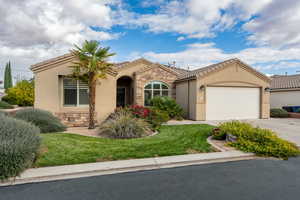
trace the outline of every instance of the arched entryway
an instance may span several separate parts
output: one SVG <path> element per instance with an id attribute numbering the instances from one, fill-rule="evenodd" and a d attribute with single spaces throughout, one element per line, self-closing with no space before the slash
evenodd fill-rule
<path id="1" fill-rule="evenodd" d="M 127 76 L 123 76 L 117 79 L 117 93 L 116 97 L 117 107 L 123 107 L 134 104 L 133 103 L 133 92 L 134 94 L 133 87 L 133 81 L 131 77 Z"/>

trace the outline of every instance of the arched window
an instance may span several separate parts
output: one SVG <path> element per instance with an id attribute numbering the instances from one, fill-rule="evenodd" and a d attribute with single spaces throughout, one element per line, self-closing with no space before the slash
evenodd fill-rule
<path id="1" fill-rule="evenodd" d="M 149 106 L 150 105 L 150 101 L 153 97 L 158 96 L 169 96 L 169 86 L 166 84 L 162 82 L 158 81 L 151 81 L 151 82 L 145 85 L 144 90 L 144 102 L 145 106 Z"/>

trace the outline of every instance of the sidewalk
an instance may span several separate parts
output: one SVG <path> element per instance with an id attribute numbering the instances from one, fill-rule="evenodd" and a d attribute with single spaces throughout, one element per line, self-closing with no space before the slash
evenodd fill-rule
<path id="1" fill-rule="evenodd" d="M 223 152 L 206 153 L 196 154 L 192 154 L 176 156 L 157 157 L 151 158 L 114 161 L 94 163 L 71 165 L 51 167 L 47 167 L 31 169 L 26 170 L 20 177 L 18 177 L 13 181 L 2 183 L 0 183 L 0 186 L 4 186 L 28 183 L 40 182 L 76 178 L 118 173 L 135 171 L 146 170 L 175 167 L 191 165 L 195 165 L 212 163 L 254 159 L 255 155 L 251 153 L 245 153 L 238 151 L 227 151 Z"/>

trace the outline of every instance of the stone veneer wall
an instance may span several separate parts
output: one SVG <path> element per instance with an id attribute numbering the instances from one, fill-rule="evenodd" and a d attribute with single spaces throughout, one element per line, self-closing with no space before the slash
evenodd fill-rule
<path id="1" fill-rule="evenodd" d="M 69 127 L 87 127 L 89 123 L 89 112 L 81 111 L 73 111 L 71 112 L 63 112 L 55 113 L 55 114 L 62 122 L 64 124 Z M 96 113 L 95 116 L 97 116 Z"/>
<path id="2" fill-rule="evenodd" d="M 176 99 L 176 90 L 174 82 L 177 78 L 177 76 L 173 73 L 167 71 L 159 67 L 155 67 L 155 68 L 139 73 L 135 73 L 135 89 L 136 87 L 135 96 L 135 103 L 140 105 L 144 105 L 144 87 L 148 82 L 153 81 L 161 81 L 169 85 L 171 91 L 171 96 Z"/>

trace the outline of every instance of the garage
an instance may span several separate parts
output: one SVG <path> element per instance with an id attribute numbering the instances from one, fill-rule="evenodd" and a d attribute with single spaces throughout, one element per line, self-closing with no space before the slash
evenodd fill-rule
<path id="1" fill-rule="evenodd" d="M 231 59 L 220 63 L 214 64 L 194 70 L 180 77 L 176 82 L 176 102 L 181 105 L 187 114 L 187 118 L 194 120 L 230 120 L 253 119 L 268 119 L 270 116 L 270 87 L 271 79 L 245 63 L 238 59 Z"/>
<path id="2" fill-rule="evenodd" d="M 219 120 L 242 119 L 258 119 L 260 116 L 260 88 L 234 87 L 206 87 L 206 120 Z"/>

